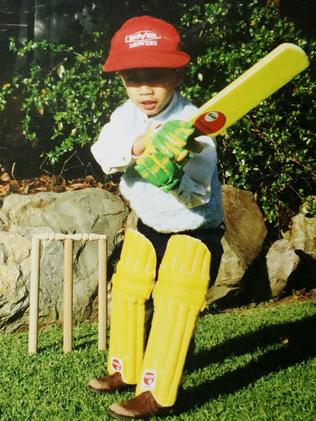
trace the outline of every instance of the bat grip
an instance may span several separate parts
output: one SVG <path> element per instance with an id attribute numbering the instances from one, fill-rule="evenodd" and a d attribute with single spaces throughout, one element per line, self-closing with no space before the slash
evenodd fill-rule
<path id="1" fill-rule="evenodd" d="M 196 141 L 195 138 L 197 136 L 202 134 L 196 129 L 190 136 L 187 141 L 187 146 L 190 151 L 195 153 L 199 153 L 202 152 L 203 146 L 200 142 Z"/>

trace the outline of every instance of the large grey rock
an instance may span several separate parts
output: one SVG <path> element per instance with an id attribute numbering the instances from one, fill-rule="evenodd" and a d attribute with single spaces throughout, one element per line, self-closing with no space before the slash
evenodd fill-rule
<path id="1" fill-rule="evenodd" d="M 116 244 L 120 241 L 125 221 L 129 211 L 127 207 L 119 197 L 102 189 L 84 189 L 84 190 L 61 193 L 41 193 L 34 195 L 23 196 L 15 194 L 5 197 L 0 215 L 0 329 L 7 332 L 16 330 L 28 323 L 29 288 L 31 247 L 31 239 L 34 234 L 55 232 L 70 233 L 97 233 L 106 234 L 108 238 L 108 256 L 111 256 Z M 51 241 L 44 241 L 42 245 L 40 303 L 40 324 L 44 325 L 62 319 L 63 263 L 63 242 Z M 92 311 L 94 301 L 97 291 L 97 242 L 74 242 L 74 320 L 78 322 L 88 318 Z"/>
<path id="2" fill-rule="evenodd" d="M 220 300 L 229 295 L 235 296 L 241 289 L 242 279 L 247 269 L 260 252 L 267 233 L 267 230 L 260 210 L 255 201 L 252 193 L 248 191 L 243 191 L 225 184 L 222 188 L 224 212 L 224 218 L 226 226 L 226 231 L 222 242 L 224 251 L 218 275 L 215 283 L 210 289 L 208 295 L 208 303 L 211 304 Z"/>
<path id="3" fill-rule="evenodd" d="M 276 297 L 280 295 L 287 287 L 288 281 L 291 275 L 297 268 L 299 264 L 300 260 L 299 256 L 295 252 L 293 247 L 289 241 L 283 239 L 277 241 L 273 243 L 266 256 L 266 261 L 269 281 L 271 293 L 272 297 Z"/>
<path id="4" fill-rule="evenodd" d="M 312 257 L 312 258 L 316 259 L 316 217 L 306 217 L 303 213 L 299 213 L 292 218 L 292 223 L 290 229 L 283 235 L 292 245 L 295 250 L 301 250 Z"/>
<path id="5" fill-rule="evenodd" d="M 292 218 L 290 229 L 283 234 L 283 239 L 275 242 L 271 247 L 266 257 L 266 261 L 270 288 L 273 297 L 280 295 L 282 292 L 287 291 L 306 288 L 307 289 L 315 288 L 316 284 L 316 218 L 309 216 L 307 211 L 308 207 L 307 204 L 303 204 L 299 213 Z"/>

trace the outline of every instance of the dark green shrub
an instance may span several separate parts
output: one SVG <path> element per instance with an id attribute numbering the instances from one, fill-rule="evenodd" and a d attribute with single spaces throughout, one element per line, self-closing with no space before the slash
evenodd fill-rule
<path id="1" fill-rule="evenodd" d="M 0 107 L 4 108 L 8 94 L 15 92 L 22 92 L 21 107 L 23 113 L 22 126 L 24 135 L 27 139 L 40 145 L 47 159 L 53 164 L 61 160 L 75 149 L 81 148 L 93 141 L 105 120 L 115 105 L 122 99 L 123 91 L 117 80 L 105 76 L 101 68 L 104 52 L 100 50 L 77 52 L 74 48 L 61 44 L 56 44 L 46 41 L 30 42 L 22 47 L 17 47 L 12 40 L 10 48 L 23 58 L 31 51 L 38 57 L 24 74 L 14 77 L 12 82 L 4 85 L 0 97 Z"/>
<path id="2" fill-rule="evenodd" d="M 304 198 L 315 191 L 315 94 L 315 85 L 312 77 L 315 67 L 316 42 L 306 40 L 292 22 L 280 17 L 278 9 L 263 6 L 256 0 L 250 2 L 220 0 L 213 2 L 201 3 L 191 7 L 181 16 L 184 28 L 195 28 L 195 37 L 191 43 L 194 56 L 182 91 L 197 104 L 201 104 L 224 87 L 279 44 L 285 42 L 292 42 L 302 47 L 310 58 L 311 66 L 229 129 L 225 136 L 218 136 L 221 171 L 223 181 L 238 187 L 251 190 L 256 196 L 264 212 L 268 222 L 281 226 L 285 226 Z"/>

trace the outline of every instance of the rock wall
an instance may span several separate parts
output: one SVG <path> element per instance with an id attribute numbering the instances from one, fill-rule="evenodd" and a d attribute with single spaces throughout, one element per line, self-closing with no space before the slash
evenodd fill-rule
<path id="1" fill-rule="evenodd" d="M 13 331 L 21 328 L 28 323 L 29 289 L 30 269 L 31 239 L 34 234 L 54 232 L 71 233 L 98 233 L 107 235 L 108 257 L 110 257 L 117 243 L 121 240 L 124 223 L 129 211 L 126 205 L 119 197 L 100 189 L 84 189 L 84 190 L 61 193 L 43 193 L 25 196 L 14 194 L 7 196 L 0 212 L 0 329 L 4 331 Z M 40 282 L 40 325 L 48 324 L 62 319 L 63 289 L 63 244 L 59 241 L 44 241 L 42 245 Z M 73 272 L 74 278 L 74 321 L 80 322 L 88 318 L 92 312 L 93 302 L 96 296 L 98 279 L 97 272 L 97 242 L 74 242 Z"/>
<path id="2" fill-rule="evenodd" d="M 255 201 L 251 192 L 240 190 L 228 185 L 224 185 L 222 189 L 224 212 L 224 219 L 226 227 L 226 231 L 222 242 L 224 251 L 218 275 L 215 283 L 210 289 L 208 295 L 208 303 L 211 304 L 216 302 L 229 295 L 237 295 L 240 291 L 243 277 L 247 269 L 260 252 L 267 233 L 267 230 L 260 210 Z"/>
<path id="3" fill-rule="evenodd" d="M 283 234 L 283 239 L 276 241 L 271 247 L 266 256 L 266 261 L 272 298 L 277 297 L 283 293 L 287 293 L 299 289 L 311 289 L 316 288 L 316 217 L 306 216 L 304 212 L 305 207 L 303 203 L 302 211 L 293 217 L 289 230 Z M 314 200 L 316 204 L 316 196 Z"/>
<path id="4" fill-rule="evenodd" d="M 99 233 L 107 235 L 108 241 L 109 274 L 113 271 L 119 249 L 118 245 L 122 240 L 125 226 L 135 227 L 137 219 L 120 197 L 104 190 L 96 188 L 88 188 L 83 190 L 60 193 L 39 193 L 35 195 L 25 195 L 11 194 L 6 197 L 0 210 L 0 330 L 10 332 L 26 328 L 28 321 L 31 239 L 34 234 L 55 232 L 70 233 Z M 260 299 L 266 299 L 278 296 L 290 288 L 302 285 L 316 286 L 316 218 L 310 218 L 302 214 L 295 216 L 288 232 L 284 234 L 284 238 L 274 243 L 264 258 L 261 267 L 257 268 L 257 257 L 261 254 L 267 231 L 262 215 L 251 193 L 224 184 L 222 189 L 226 229 L 222 242 L 224 251 L 216 283 L 211 283 L 207 299 L 209 305 L 223 303 L 227 306 L 235 305 L 234 297 L 244 296 L 247 274 L 251 273 L 251 284 L 248 288 L 248 299 L 251 301 L 258 291 L 263 290 L 261 283 L 266 282 L 268 287 Z M 55 241 L 44 241 L 42 245 L 41 264 L 40 309 L 40 326 L 62 320 L 63 296 L 63 243 Z M 97 242 L 74 242 L 73 272 L 74 276 L 74 321 L 79 322 L 91 317 L 96 302 L 98 277 L 97 258 Z"/>

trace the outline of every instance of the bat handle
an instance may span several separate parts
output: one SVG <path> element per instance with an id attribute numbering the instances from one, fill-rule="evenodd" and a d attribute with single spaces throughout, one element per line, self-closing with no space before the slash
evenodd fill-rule
<path id="1" fill-rule="evenodd" d="M 195 129 L 188 139 L 187 144 L 188 148 L 191 152 L 198 153 L 202 152 L 203 146 L 201 143 L 195 140 L 195 137 L 202 134 L 196 129 Z"/>

